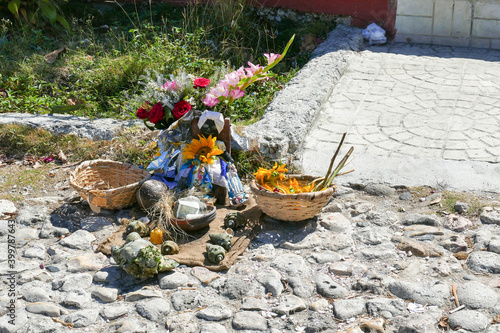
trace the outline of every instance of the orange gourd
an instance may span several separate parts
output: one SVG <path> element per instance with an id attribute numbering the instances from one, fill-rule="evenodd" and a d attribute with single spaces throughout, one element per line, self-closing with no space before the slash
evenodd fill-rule
<path id="1" fill-rule="evenodd" d="M 154 244 L 162 244 L 163 240 L 163 233 L 161 229 L 158 228 L 154 228 L 150 233 L 150 242 Z"/>

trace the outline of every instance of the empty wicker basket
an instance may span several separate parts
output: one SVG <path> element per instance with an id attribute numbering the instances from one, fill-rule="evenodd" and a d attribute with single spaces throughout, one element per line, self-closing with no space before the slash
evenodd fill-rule
<path id="1" fill-rule="evenodd" d="M 334 185 L 322 191 L 306 193 L 292 194 L 273 193 L 265 190 L 260 190 L 254 179 L 251 183 L 250 187 L 258 205 L 264 213 L 273 218 L 284 221 L 302 221 L 313 217 L 318 214 L 327 203 L 335 191 Z M 290 178 L 295 178 L 301 183 L 309 183 L 318 177 L 302 175 L 286 175 Z"/>
<path id="2" fill-rule="evenodd" d="M 93 160 L 81 163 L 74 171 L 70 173 L 70 184 L 89 204 L 91 208 L 95 211 L 101 208 L 108 209 L 121 209 L 132 205 L 136 199 L 136 192 L 143 183 L 152 176 L 145 170 L 139 168 L 128 163 L 124 163 L 108 160 Z"/>

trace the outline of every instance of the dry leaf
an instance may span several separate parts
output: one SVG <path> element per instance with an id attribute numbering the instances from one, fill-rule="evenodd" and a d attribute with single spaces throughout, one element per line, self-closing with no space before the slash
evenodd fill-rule
<path id="1" fill-rule="evenodd" d="M 498 315 L 494 317 L 491 323 L 492 324 L 500 324 L 500 315 Z"/>
<path id="2" fill-rule="evenodd" d="M 58 155 L 59 160 L 60 159 L 63 164 L 67 163 L 68 161 L 66 156 L 63 152 L 61 149 Z"/>
<path id="3" fill-rule="evenodd" d="M 56 61 L 59 54 L 64 52 L 66 51 L 66 47 L 63 47 L 50 53 L 45 55 L 44 58 L 44 59 L 47 63 L 52 64 Z"/>

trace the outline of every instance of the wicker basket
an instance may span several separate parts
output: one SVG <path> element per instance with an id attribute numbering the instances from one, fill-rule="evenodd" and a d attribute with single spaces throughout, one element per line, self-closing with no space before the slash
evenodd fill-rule
<path id="1" fill-rule="evenodd" d="M 284 221 L 302 221 L 313 217 L 319 213 L 328 202 L 335 190 L 335 186 L 333 185 L 327 189 L 322 191 L 316 192 L 293 194 L 272 193 L 268 191 L 259 189 L 254 180 L 251 182 L 250 187 L 258 205 L 264 213 L 273 218 Z M 296 178 L 301 184 L 309 183 L 318 177 L 302 175 L 287 175 L 288 178 Z"/>
<path id="2" fill-rule="evenodd" d="M 70 173 L 70 184 L 89 204 L 91 208 L 95 211 L 101 208 L 108 209 L 121 209 L 132 205 L 136 199 L 136 192 L 142 183 L 149 179 L 152 176 L 146 171 L 130 164 L 107 160 L 93 160 L 81 163 L 74 171 Z"/>

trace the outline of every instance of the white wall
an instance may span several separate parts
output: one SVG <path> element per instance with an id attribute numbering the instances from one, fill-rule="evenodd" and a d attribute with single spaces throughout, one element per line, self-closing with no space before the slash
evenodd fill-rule
<path id="1" fill-rule="evenodd" d="M 500 0 L 398 0 L 396 23 L 396 41 L 403 42 L 424 43 L 431 44 L 500 49 Z"/>

